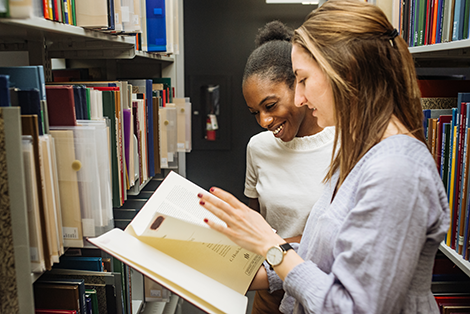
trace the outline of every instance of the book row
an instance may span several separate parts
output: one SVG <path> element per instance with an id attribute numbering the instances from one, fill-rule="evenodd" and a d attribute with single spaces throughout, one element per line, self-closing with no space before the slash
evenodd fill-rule
<path id="1" fill-rule="evenodd" d="M 452 262 L 449 258 L 439 251 L 436 256 L 433 268 L 433 273 L 431 286 L 431 290 L 441 313 L 470 313 L 470 292 L 468 288 L 470 285 L 470 280 L 466 274 Z"/>
<path id="2" fill-rule="evenodd" d="M 146 302 L 169 302 L 171 294 L 168 290 L 148 278 L 137 273 L 120 261 L 111 257 L 103 257 L 104 253 L 96 249 L 72 249 L 60 258 L 60 263 L 56 264 L 51 271 L 45 272 L 33 285 L 35 314 L 107 314 L 115 313 L 128 314 L 135 313 L 137 305 L 133 301 L 132 293 L 141 294 Z"/>
<path id="3" fill-rule="evenodd" d="M 164 168 L 175 167 L 177 153 L 191 151 L 190 113 L 192 108 L 189 99 L 173 98 L 170 79 L 151 79 L 104 82 L 84 82 L 44 84 L 42 67 L 38 66 L 0 68 L 0 82 L 3 87 L 0 91 L 3 106 L 17 106 L 21 107 L 22 153 L 24 162 L 31 262 L 31 271 L 37 273 L 49 270 L 64 252 L 64 247 L 84 247 L 84 238 L 97 236 L 114 227 L 113 209 L 122 206 L 129 193 L 137 195 L 147 182 Z"/>
<path id="4" fill-rule="evenodd" d="M 178 0 L 82 0 L 78 1 L 72 0 L 0 0 L 0 17 L 23 18 L 31 18 L 36 17 L 57 22 L 105 32 L 112 34 L 125 34 L 135 36 L 136 44 L 136 49 L 149 52 L 164 52 L 170 54 L 179 54 Z"/>
<path id="5" fill-rule="evenodd" d="M 431 80 L 420 82 L 423 96 L 422 100 L 424 108 L 424 123 L 425 133 L 431 152 L 435 159 L 437 168 L 447 192 L 451 214 L 451 224 L 445 242 L 449 247 L 453 249 L 465 259 L 469 260 L 470 232 L 469 214 L 470 210 L 469 192 L 470 184 L 469 178 L 470 155 L 468 151 L 470 140 L 470 101 L 469 82 L 464 80 L 448 81 Z"/>
<path id="6" fill-rule="evenodd" d="M 465 39 L 469 39 L 469 23 L 470 1 L 466 0 L 393 0 L 392 18 L 392 22 L 402 36 L 410 47 L 441 43 Z"/>

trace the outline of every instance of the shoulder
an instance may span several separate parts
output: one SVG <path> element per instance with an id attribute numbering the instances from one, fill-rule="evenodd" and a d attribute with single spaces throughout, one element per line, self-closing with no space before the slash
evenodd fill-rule
<path id="1" fill-rule="evenodd" d="M 359 168 L 362 168 L 363 175 L 378 176 L 384 179 L 400 178 L 403 180 L 412 179 L 416 180 L 423 176 L 427 177 L 433 181 L 437 179 L 438 174 L 436 168 L 435 162 L 426 145 L 415 139 L 405 135 L 393 136 L 382 141 L 373 147 L 363 158 L 358 164 Z"/>
<path id="2" fill-rule="evenodd" d="M 262 146 L 271 145 L 275 142 L 275 138 L 271 131 L 263 131 L 259 133 L 252 136 L 249 141 L 247 147 L 252 148 Z"/>

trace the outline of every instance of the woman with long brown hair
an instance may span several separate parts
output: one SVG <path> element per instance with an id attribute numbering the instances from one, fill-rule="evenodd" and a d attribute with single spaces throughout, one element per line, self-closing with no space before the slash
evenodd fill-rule
<path id="1" fill-rule="evenodd" d="M 413 61 L 406 44 L 378 7 L 358 0 L 330 0 L 309 15 L 306 21 L 295 33 L 293 40 L 292 58 L 293 70 L 296 76 L 295 105 L 310 107 L 320 127 L 336 126 L 335 151 L 329 171 L 325 178 L 326 188 L 310 213 L 300 245 L 292 247 L 274 232 L 262 217 L 221 189 L 212 187 L 211 193 L 220 199 L 215 198 L 208 194 L 199 194 L 200 204 L 226 222 L 227 226 L 221 226 L 205 219 L 210 227 L 221 232 L 246 249 L 266 257 L 268 261 L 260 269 L 252 285 L 252 289 L 282 287 L 286 293 L 280 309 L 284 313 L 440 313 L 430 289 L 435 254 L 449 227 L 449 211 L 447 197 L 433 159 L 425 143 L 422 122 L 423 116 L 419 100 L 420 96 Z"/>

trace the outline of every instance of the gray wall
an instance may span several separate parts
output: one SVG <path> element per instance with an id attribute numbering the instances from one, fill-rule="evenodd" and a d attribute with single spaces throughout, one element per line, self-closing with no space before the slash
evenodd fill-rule
<path id="1" fill-rule="evenodd" d="M 264 0 L 185 0 L 184 5 L 185 73 L 186 78 L 185 82 L 186 96 L 191 98 L 191 102 L 197 102 L 196 95 L 191 95 L 191 83 L 192 77 L 201 75 L 210 76 L 229 76 L 231 80 L 229 99 L 230 108 L 224 109 L 221 102 L 221 109 L 226 116 L 219 120 L 220 128 L 227 127 L 228 137 L 223 138 L 223 143 L 214 143 L 214 148 L 206 147 L 203 140 L 194 138 L 201 135 L 201 131 L 195 128 L 195 119 L 199 117 L 193 116 L 193 151 L 187 155 L 187 178 L 207 189 L 211 186 L 219 186 L 229 191 L 246 203 L 243 193 L 245 170 L 245 154 L 246 146 L 251 136 L 262 130 L 248 110 L 241 91 L 241 80 L 246 60 L 251 52 L 255 48 L 254 41 L 258 29 L 270 21 L 279 20 L 291 27 L 296 28 L 301 25 L 308 13 L 317 6 L 308 5 L 266 4 Z"/>

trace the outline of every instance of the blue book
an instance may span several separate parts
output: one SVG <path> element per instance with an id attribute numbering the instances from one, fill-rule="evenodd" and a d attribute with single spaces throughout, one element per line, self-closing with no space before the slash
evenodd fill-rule
<path id="1" fill-rule="evenodd" d="M 443 128 L 443 132 L 444 132 L 442 136 L 443 141 L 442 146 L 442 151 L 441 166 L 442 164 L 441 172 L 441 176 L 446 191 L 448 191 L 448 173 L 450 148 L 451 129 L 451 123 L 444 123 Z"/>
<path id="2" fill-rule="evenodd" d="M 9 75 L 10 77 L 10 87 L 14 87 L 25 90 L 38 89 L 40 93 L 40 100 L 46 100 L 45 83 L 43 67 L 41 66 L 19 66 L 17 67 L 0 67 L 0 74 Z"/>
<path id="3" fill-rule="evenodd" d="M 446 0 L 439 0 L 438 2 L 438 6 L 437 10 L 438 10 L 437 16 L 436 27 L 436 34 L 435 43 L 441 43 L 442 31 L 442 22 L 444 10 L 444 5 Z"/>
<path id="4" fill-rule="evenodd" d="M 16 92 L 17 96 L 18 104 L 21 108 L 21 115 L 30 115 L 32 114 L 37 115 L 38 125 L 38 129 L 39 135 L 43 135 L 45 133 L 43 116 L 43 112 L 41 107 L 40 94 L 39 89 L 33 89 L 29 90 L 17 90 Z"/>
<path id="5" fill-rule="evenodd" d="M 463 37 L 463 26 L 465 11 L 465 0 L 455 0 L 454 15 L 453 25 L 452 36 L 452 41 L 461 40 Z"/>
<path id="6" fill-rule="evenodd" d="M 10 88 L 17 88 L 21 90 L 30 90 L 35 89 L 39 90 L 39 94 L 41 103 L 41 116 L 42 126 L 44 133 L 48 133 L 48 127 L 47 106 L 46 99 L 45 82 L 44 71 L 43 66 L 18 66 L 16 67 L 0 67 L 0 74 L 9 75 L 10 77 Z"/>
<path id="7" fill-rule="evenodd" d="M 87 310 L 86 314 L 93 314 L 92 305 L 92 297 L 90 295 L 86 295 L 85 299 L 86 301 L 86 310 Z"/>
<path id="8" fill-rule="evenodd" d="M 54 264 L 54 268 L 68 269 L 83 270 L 96 271 L 100 271 L 100 272 L 104 271 L 104 267 L 103 262 L 101 257 L 93 257 L 71 256 L 66 256 L 64 255 L 60 257 L 60 263 Z"/>
<path id="9" fill-rule="evenodd" d="M 428 119 L 432 118 L 431 117 L 431 109 L 424 109 L 423 112 L 424 119 L 423 120 L 423 125 L 425 137 L 427 140 L 428 133 L 427 135 L 428 127 Z"/>
<path id="10" fill-rule="evenodd" d="M 452 160 L 454 144 L 453 140 L 454 136 L 454 128 L 457 122 L 458 116 L 458 112 L 457 108 L 452 108 L 452 119 L 450 131 L 450 149 L 449 154 L 450 152 L 449 161 L 448 173 L 447 194 L 450 201 L 451 195 L 450 196 L 451 178 L 451 174 L 453 164 Z"/>
<path id="11" fill-rule="evenodd" d="M 115 30 L 115 17 L 114 0 L 107 0 L 108 6 L 108 30 Z"/>
<path id="12" fill-rule="evenodd" d="M 152 79 L 144 79 L 140 80 L 128 80 L 129 84 L 130 84 L 139 88 L 139 93 L 145 93 L 145 103 L 147 119 L 147 151 L 148 167 L 149 177 L 155 176 L 155 167 L 154 156 L 155 152 L 154 143 L 154 128 L 155 124 L 153 120 L 153 103 L 152 86 L 153 82 Z"/>
<path id="13" fill-rule="evenodd" d="M 9 79 L 9 75 L 0 75 L 0 107 L 7 107 L 11 105 L 10 98 L 10 92 L 9 87 L 10 89 Z"/>
<path id="14" fill-rule="evenodd" d="M 162 52 L 166 51 L 167 40 L 166 39 L 166 19 L 165 4 L 165 0 L 145 0 L 146 6 L 147 28 L 147 36 L 148 52 Z"/>

